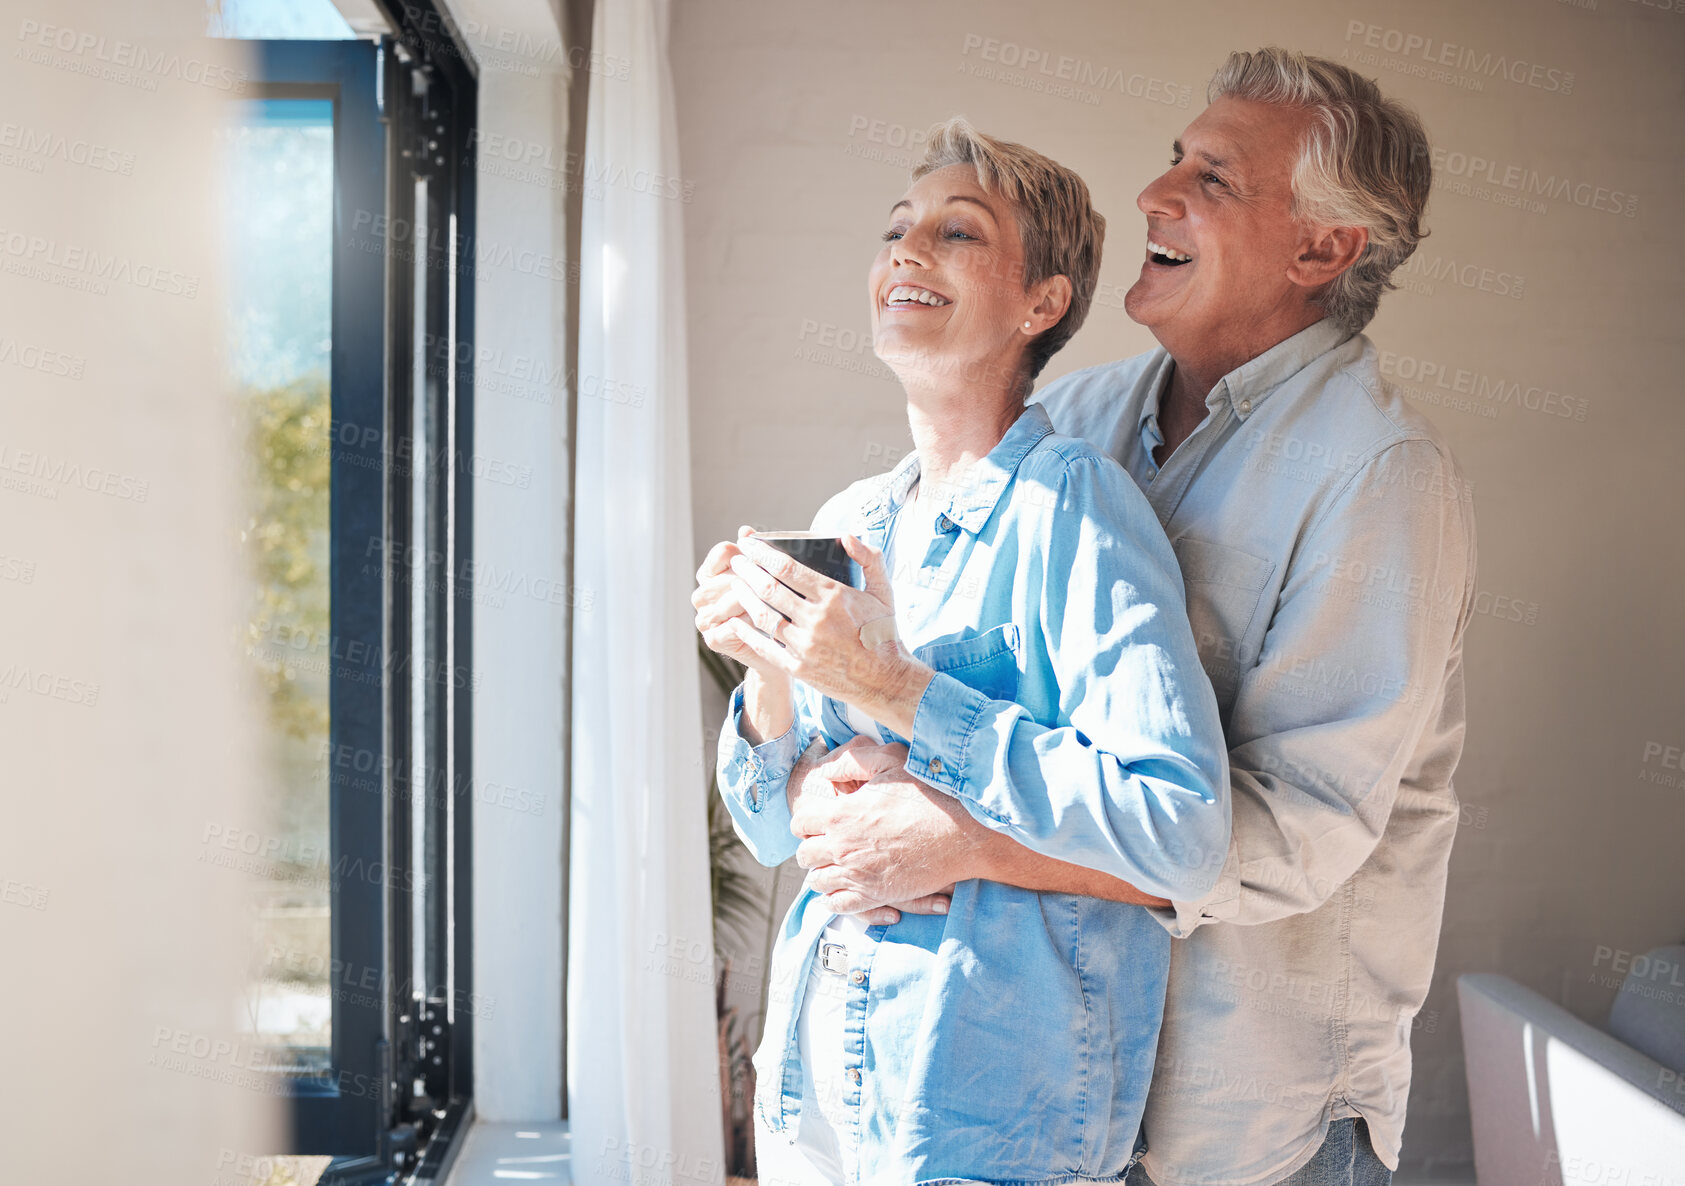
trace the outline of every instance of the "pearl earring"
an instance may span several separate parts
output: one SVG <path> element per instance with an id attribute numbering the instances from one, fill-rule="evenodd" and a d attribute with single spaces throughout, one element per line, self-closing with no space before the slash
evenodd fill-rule
<path id="1" fill-rule="evenodd" d="M 1023 324 L 1023 328 L 1027 330 L 1032 327 L 1031 321 L 1026 320 Z"/>

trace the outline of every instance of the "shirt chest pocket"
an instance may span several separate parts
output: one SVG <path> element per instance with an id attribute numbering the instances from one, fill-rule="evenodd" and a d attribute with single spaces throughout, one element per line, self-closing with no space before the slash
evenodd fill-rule
<path id="1" fill-rule="evenodd" d="M 912 649 L 914 656 L 937 672 L 946 674 L 993 700 L 1016 701 L 1019 685 L 1019 664 L 1020 632 L 1017 624 L 1007 623 L 970 638 L 936 642 Z"/>
<path id="2" fill-rule="evenodd" d="M 1260 604 L 1273 576 L 1275 564 L 1248 552 L 1184 535 L 1173 544 L 1185 585 L 1188 612 L 1201 662 L 1212 682 L 1225 724 L 1242 676 L 1257 662 L 1261 640 L 1253 632 L 1262 630 L 1269 616 L 1260 613 Z"/>

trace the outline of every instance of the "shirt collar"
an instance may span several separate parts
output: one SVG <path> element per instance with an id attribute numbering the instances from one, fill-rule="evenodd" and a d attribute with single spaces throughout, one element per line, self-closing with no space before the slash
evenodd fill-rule
<path id="1" fill-rule="evenodd" d="M 950 521 L 975 535 L 988 520 L 1022 460 L 1053 428 L 1045 408 L 1038 403 L 1027 406 L 995 447 L 968 471 L 965 481 L 941 491 L 941 511 Z M 916 449 L 891 471 L 862 510 L 873 527 L 880 525 L 900 510 L 920 475 Z"/>
<path id="2" fill-rule="evenodd" d="M 1242 421 L 1259 407 L 1270 394 L 1315 359 L 1339 346 L 1352 336 L 1352 332 L 1331 319 L 1325 317 L 1263 352 L 1224 376 L 1206 397 L 1206 406 L 1212 411 L 1225 401 Z M 1159 362 L 1142 406 L 1139 426 L 1143 441 L 1156 437 L 1158 444 L 1163 440 L 1157 425 L 1161 394 L 1166 388 L 1175 363 L 1161 347 Z"/>

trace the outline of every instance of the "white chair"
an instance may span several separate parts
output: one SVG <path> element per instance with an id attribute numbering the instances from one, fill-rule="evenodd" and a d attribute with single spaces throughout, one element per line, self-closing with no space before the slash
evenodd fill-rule
<path id="1" fill-rule="evenodd" d="M 1660 949 L 1646 958 L 1644 978 L 1629 974 L 1612 1012 L 1611 1025 L 1619 1037 L 1582 1021 L 1549 1000 L 1503 976 L 1479 974 L 1459 977 L 1458 988 L 1478 1183 L 1487 1186 L 1685 1186 L 1685 1067 L 1661 1063 L 1652 1053 L 1676 1063 L 1685 1049 L 1685 947 Z"/>

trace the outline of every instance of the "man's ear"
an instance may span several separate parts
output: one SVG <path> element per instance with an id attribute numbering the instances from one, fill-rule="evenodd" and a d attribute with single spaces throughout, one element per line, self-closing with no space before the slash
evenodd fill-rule
<path id="1" fill-rule="evenodd" d="M 1361 258 L 1368 245 L 1368 231 L 1365 227 L 1314 227 L 1300 245 L 1296 256 L 1288 268 L 1287 275 L 1290 281 L 1309 290 L 1319 289 L 1332 282 Z"/>

